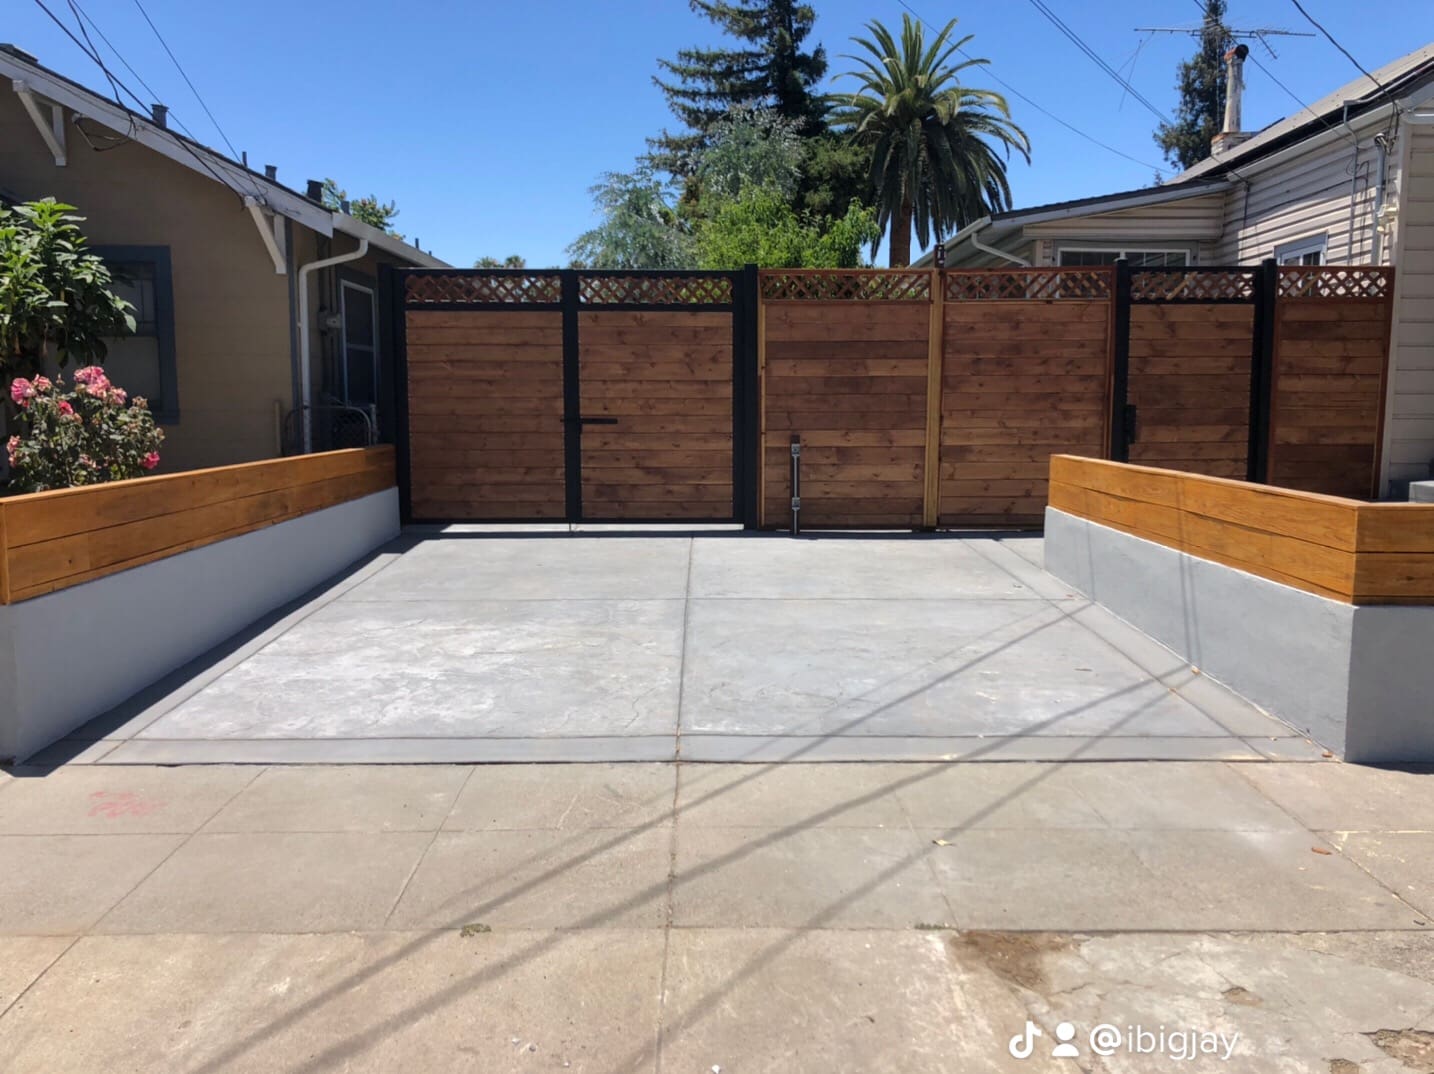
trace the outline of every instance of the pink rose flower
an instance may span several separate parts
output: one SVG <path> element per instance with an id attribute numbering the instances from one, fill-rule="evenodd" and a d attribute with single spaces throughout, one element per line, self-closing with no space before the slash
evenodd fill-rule
<path id="1" fill-rule="evenodd" d="M 160 458 L 158 452 L 149 452 L 143 458 L 141 462 L 142 467 L 146 470 L 152 470 L 159 464 Z"/>
<path id="2" fill-rule="evenodd" d="M 109 393 L 109 402 L 113 405 L 119 406 L 124 404 L 127 399 L 127 394 L 125 390 L 114 386 Z"/>
<path id="3" fill-rule="evenodd" d="M 73 406 L 66 400 L 60 400 L 57 405 L 57 408 L 62 415 L 74 414 Z"/>
<path id="4" fill-rule="evenodd" d="M 89 366 L 77 370 L 74 376 L 78 391 L 81 386 L 94 394 L 101 394 L 108 390 L 111 385 L 101 366 Z"/>
<path id="5" fill-rule="evenodd" d="M 20 437 L 17 435 L 12 435 L 7 442 L 7 451 L 10 464 L 13 468 L 17 463 L 17 457 L 20 444 Z"/>
<path id="6" fill-rule="evenodd" d="M 33 386 L 37 392 L 47 392 L 53 388 L 52 382 L 46 377 L 42 375 L 34 379 Z"/>
<path id="7" fill-rule="evenodd" d="M 25 407 L 29 400 L 33 399 L 36 393 L 34 385 L 25 378 L 16 378 L 11 385 L 11 399 L 18 406 Z"/>

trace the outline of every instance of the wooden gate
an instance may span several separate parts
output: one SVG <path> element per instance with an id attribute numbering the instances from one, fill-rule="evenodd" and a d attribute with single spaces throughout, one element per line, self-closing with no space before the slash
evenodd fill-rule
<path id="1" fill-rule="evenodd" d="M 417 521 L 732 521 L 742 516 L 751 467 L 741 449 L 756 404 L 747 405 L 756 377 L 739 359 L 746 322 L 738 273 L 485 270 L 414 270 L 399 272 L 392 283 L 394 323 L 399 327 L 399 411 L 407 423 L 399 432 L 407 517 Z"/>

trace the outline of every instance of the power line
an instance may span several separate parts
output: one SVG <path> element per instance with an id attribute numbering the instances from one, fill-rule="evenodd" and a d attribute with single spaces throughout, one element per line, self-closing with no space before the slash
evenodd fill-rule
<path id="1" fill-rule="evenodd" d="M 1356 60 L 1354 56 L 1321 24 L 1310 15 L 1298 0 L 1291 0 L 1295 8 L 1322 34 L 1363 74 L 1393 103 L 1393 99 L 1388 89 L 1381 84 L 1378 79 Z"/>
<path id="2" fill-rule="evenodd" d="M 1029 97 L 993 71 L 988 69 L 987 73 L 991 79 L 1001 85 L 1009 92 L 1043 115 L 1085 140 L 1117 156 L 1155 172 L 1161 171 L 1160 167 L 1134 157 L 1104 142 L 1053 113 Z M 905 0 L 898 0 L 898 3 L 933 33 L 938 32 Z M 963 48 L 958 48 L 959 52 L 969 60 L 976 60 L 973 56 Z"/>
<path id="3" fill-rule="evenodd" d="M 100 68 L 112 85 L 121 89 L 138 104 L 141 113 L 145 112 L 146 106 L 142 99 L 109 69 L 97 51 L 81 42 L 42 0 L 33 0 L 37 5 L 85 55 Z M 166 134 L 179 146 L 187 152 L 219 183 L 243 200 L 247 195 L 216 171 L 204 157 L 196 151 L 187 139 L 166 127 L 156 125 L 156 129 Z M 120 100 L 116 91 L 116 104 L 125 112 L 130 125 L 130 138 L 135 133 L 134 112 Z"/>
<path id="4" fill-rule="evenodd" d="M 229 149 L 232 156 L 237 159 L 240 154 L 229 139 L 167 43 L 139 0 L 133 0 L 136 6 L 183 78 L 196 99 Z"/>
<path id="5" fill-rule="evenodd" d="M 1065 36 L 1103 71 L 1159 120 L 1167 124 L 1171 122 L 1168 117 L 1139 92 L 1041 0 L 1030 0 L 1033 6 Z"/>
<path id="6" fill-rule="evenodd" d="M 101 28 L 89 14 L 78 4 L 77 0 L 68 0 L 70 5 L 98 36 L 116 58 L 150 96 L 151 100 L 157 102 L 162 100 L 161 95 L 154 90 L 125 58 L 107 37 Z M 191 130 L 171 111 L 168 118 L 190 137 L 197 139 Z"/>

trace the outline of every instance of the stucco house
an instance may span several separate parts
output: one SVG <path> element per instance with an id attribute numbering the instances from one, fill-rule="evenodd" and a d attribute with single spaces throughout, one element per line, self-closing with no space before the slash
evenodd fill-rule
<path id="1" fill-rule="evenodd" d="M 90 243 L 124 279 L 120 288 L 137 309 L 137 335 L 116 343 L 105 363 L 112 378 L 135 394 L 147 395 L 166 434 L 163 469 L 170 470 L 239 463 L 300 451 L 356 445 L 375 435 L 368 426 L 388 426 L 392 366 L 377 335 L 377 274 L 380 264 L 439 267 L 445 264 L 416 247 L 321 204 L 320 184 L 309 182 L 305 194 L 278 182 L 274 168 L 260 172 L 172 131 L 162 106 L 145 116 L 48 69 L 14 45 L 0 46 L 0 198 L 12 202 L 52 197 L 77 207 Z"/>
<path id="2" fill-rule="evenodd" d="M 1254 133 L 1239 130 L 1242 53 L 1230 55 L 1234 92 L 1213 154 L 1163 185 L 994 214 L 971 224 L 944 242 L 947 267 L 1102 265 L 1125 256 L 1133 266 L 1252 265 L 1272 257 L 1282 264 L 1393 265 L 1396 270 L 1390 368 L 1380 485 L 1397 496 L 1403 483 L 1430 477 L 1434 462 L 1434 46 L 1433 42 L 1343 86 L 1307 108 Z M 931 264 L 930 253 L 917 264 Z"/>

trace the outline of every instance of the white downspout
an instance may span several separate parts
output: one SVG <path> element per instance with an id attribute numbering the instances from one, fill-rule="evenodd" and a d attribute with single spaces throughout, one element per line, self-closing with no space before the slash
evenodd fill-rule
<path id="1" fill-rule="evenodd" d="M 301 397 L 303 439 L 303 452 L 308 454 L 312 449 L 310 399 L 311 388 L 310 369 L 309 291 L 308 278 L 310 273 L 364 257 L 369 250 L 369 239 L 361 238 L 357 249 L 349 253 L 318 260 L 301 266 L 298 271 L 299 307 L 298 321 L 300 341 Z"/>

